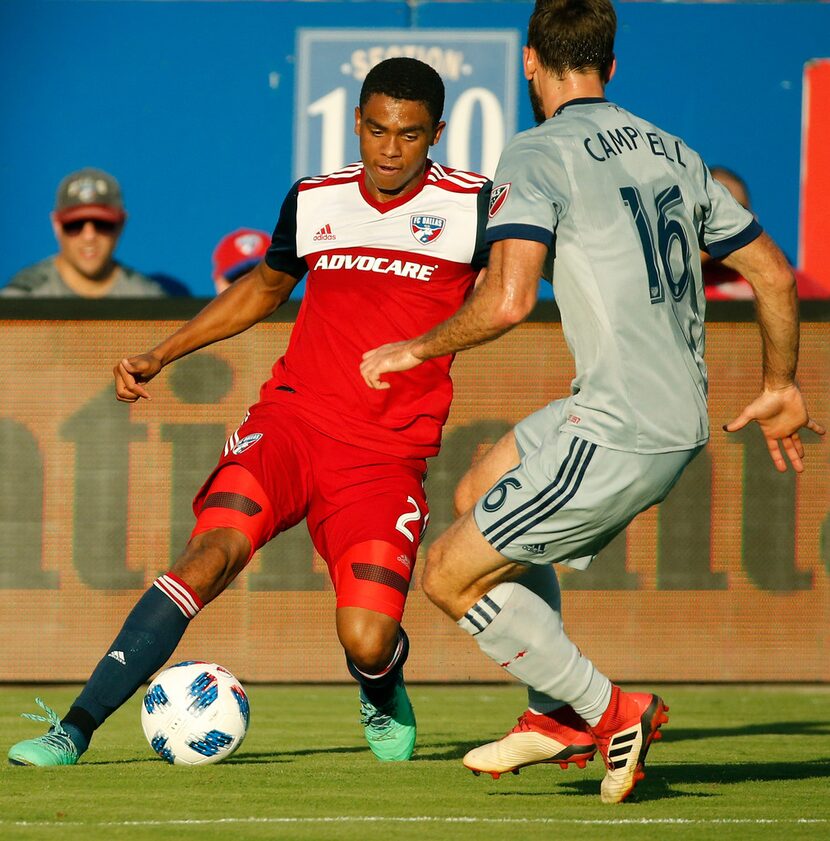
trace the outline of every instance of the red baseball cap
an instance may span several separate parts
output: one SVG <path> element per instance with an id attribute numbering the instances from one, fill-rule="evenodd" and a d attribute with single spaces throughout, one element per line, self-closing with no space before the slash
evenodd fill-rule
<path id="1" fill-rule="evenodd" d="M 223 276 L 228 280 L 233 281 L 254 267 L 266 253 L 271 242 L 271 235 L 264 231 L 254 229 L 240 228 L 222 238 L 216 247 L 212 255 L 213 265 L 213 280 Z"/>
<path id="2" fill-rule="evenodd" d="M 87 168 L 68 174 L 61 182 L 57 191 L 54 210 L 55 219 L 60 223 L 64 223 L 79 219 L 98 219 L 115 223 L 123 222 L 126 216 L 120 187 L 116 179 L 110 174 L 96 168 Z"/>

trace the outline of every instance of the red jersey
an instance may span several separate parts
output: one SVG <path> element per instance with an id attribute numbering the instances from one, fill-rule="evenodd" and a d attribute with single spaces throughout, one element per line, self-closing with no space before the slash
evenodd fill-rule
<path id="1" fill-rule="evenodd" d="M 464 302 L 489 254 L 484 235 L 491 182 L 482 176 L 429 163 L 419 187 L 396 200 L 379 203 L 366 190 L 363 164 L 357 163 L 329 175 L 297 181 L 286 198 L 265 260 L 270 267 L 298 278 L 308 271 L 305 293 L 286 353 L 273 367 L 271 379 L 262 386 L 261 400 L 286 400 L 311 426 L 332 437 L 395 456 L 421 458 L 436 455 L 452 397 L 451 356 L 432 359 L 407 372 L 389 375 L 390 389 L 377 391 L 366 386 L 358 370 L 363 354 L 373 347 L 418 336 L 451 316 Z"/>
<path id="2" fill-rule="evenodd" d="M 751 286 L 739 273 L 725 266 L 718 261 L 707 261 L 703 268 L 704 275 L 705 295 L 707 300 L 749 300 L 754 299 L 754 294 Z M 825 300 L 830 299 L 830 288 L 826 287 L 800 269 L 792 268 L 793 273 L 796 280 L 797 293 L 800 300 Z"/>

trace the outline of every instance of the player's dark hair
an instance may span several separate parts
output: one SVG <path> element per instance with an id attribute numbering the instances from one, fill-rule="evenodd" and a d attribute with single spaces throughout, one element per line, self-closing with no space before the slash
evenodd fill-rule
<path id="1" fill-rule="evenodd" d="M 534 10 L 529 21 L 527 45 L 535 51 L 540 62 L 545 69 L 561 77 L 570 72 L 598 71 L 603 82 L 609 81 L 614 57 L 614 42 L 617 20 L 611 0 L 537 0 Z"/>
<path id="2" fill-rule="evenodd" d="M 445 93 L 443 81 L 438 73 L 429 65 L 416 59 L 407 57 L 394 57 L 383 61 L 373 67 L 366 76 L 360 92 L 359 105 L 362 112 L 366 103 L 372 95 L 377 94 L 388 96 L 394 99 L 422 102 L 433 120 L 434 127 L 440 122 L 443 110 Z"/>

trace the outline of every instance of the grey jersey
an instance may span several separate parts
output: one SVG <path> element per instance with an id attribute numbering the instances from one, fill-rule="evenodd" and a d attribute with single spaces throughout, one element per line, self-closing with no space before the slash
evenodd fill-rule
<path id="1" fill-rule="evenodd" d="M 643 453 L 690 449 L 708 440 L 703 318 L 705 305 L 699 247 L 719 258 L 750 242 L 762 232 L 758 224 L 709 173 L 699 156 L 676 138 L 604 99 L 579 99 L 566 104 L 542 125 L 517 135 L 504 150 L 493 182 L 487 240 L 520 239 L 537 241 L 550 247 L 543 275 L 553 283 L 566 340 L 575 359 L 576 373 L 563 429 L 610 448 Z"/>
<path id="2" fill-rule="evenodd" d="M 0 297 L 55 298 L 75 298 L 80 296 L 63 281 L 52 256 L 19 271 L 0 292 Z M 119 270 L 115 281 L 105 297 L 110 298 L 145 298 L 166 297 L 167 293 L 159 283 L 128 267 L 119 264 Z"/>

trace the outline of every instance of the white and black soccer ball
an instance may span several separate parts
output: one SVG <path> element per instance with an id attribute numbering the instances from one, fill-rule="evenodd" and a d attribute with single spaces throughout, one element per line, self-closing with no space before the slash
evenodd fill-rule
<path id="1" fill-rule="evenodd" d="M 231 672 L 218 664 L 198 661 L 186 661 L 163 670 L 150 685 L 144 697 L 141 712 L 141 721 L 146 738 L 155 752 L 164 760 L 175 765 L 204 765 L 219 762 L 232 754 L 243 741 L 249 724 L 250 710 L 247 694 L 240 683 Z"/>

